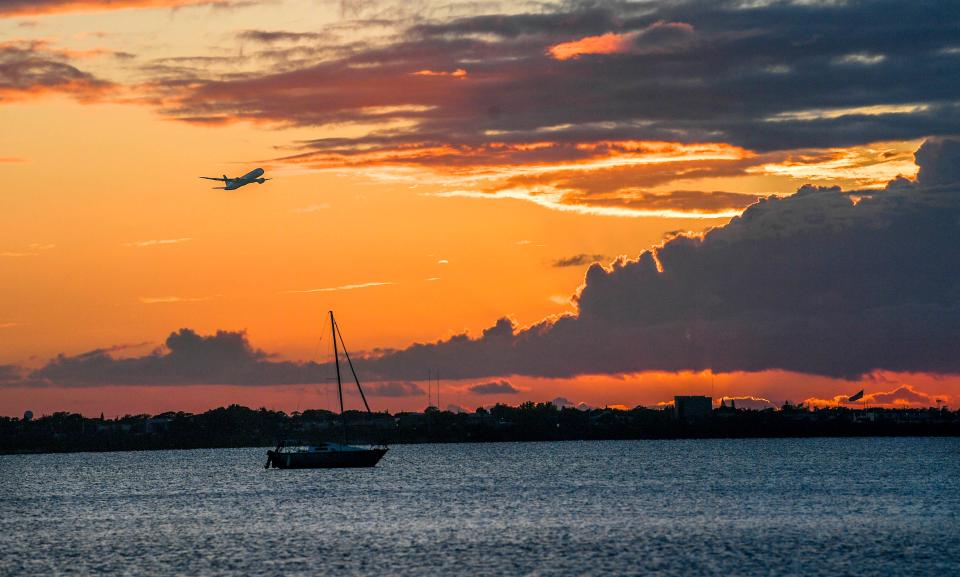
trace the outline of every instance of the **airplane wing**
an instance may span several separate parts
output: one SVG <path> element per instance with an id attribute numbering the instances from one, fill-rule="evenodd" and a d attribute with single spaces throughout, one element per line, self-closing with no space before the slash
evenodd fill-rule
<path id="1" fill-rule="evenodd" d="M 202 176 L 198 178 L 226 182 L 228 179 L 225 177 L 210 177 Z"/>

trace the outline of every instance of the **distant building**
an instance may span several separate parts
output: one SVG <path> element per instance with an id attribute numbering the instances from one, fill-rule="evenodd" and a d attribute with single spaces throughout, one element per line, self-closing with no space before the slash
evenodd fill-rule
<path id="1" fill-rule="evenodd" d="M 712 398 L 707 396 L 674 396 L 674 414 L 677 419 L 683 421 L 690 421 L 710 418 L 712 411 Z"/>

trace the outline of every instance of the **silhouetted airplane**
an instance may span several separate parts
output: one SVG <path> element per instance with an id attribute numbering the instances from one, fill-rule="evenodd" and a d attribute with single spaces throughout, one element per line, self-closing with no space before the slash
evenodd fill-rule
<path id="1" fill-rule="evenodd" d="M 241 187 L 254 182 L 262 184 L 270 178 L 261 178 L 265 171 L 261 168 L 257 168 L 244 175 L 236 178 L 230 178 L 225 175 L 221 177 L 209 177 L 201 176 L 200 178 L 224 182 L 224 187 L 212 187 L 216 189 L 235 190 Z"/>

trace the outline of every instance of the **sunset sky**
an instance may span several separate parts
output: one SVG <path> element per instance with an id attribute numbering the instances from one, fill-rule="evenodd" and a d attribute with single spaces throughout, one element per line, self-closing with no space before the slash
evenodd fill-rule
<path id="1" fill-rule="evenodd" d="M 591 405 L 656 405 L 682 393 L 737 397 L 756 407 L 803 401 L 824 405 L 865 388 L 870 404 L 892 406 L 960 405 L 960 37 L 960 10 L 951 2 L 734 1 L 724 2 L 383 2 L 376 0 L 7 0 L 0 7 L 0 415 L 67 410 L 93 415 L 206 409 L 234 402 L 289 411 L 332 407 L 328 310 L 333 309 L 376 410 L 423 410 L 429 370 L 440 372 L 442 408 L 563 399 Z M 241 175 L 259 166 L 274 180 L 226 192 L 197 176 Z"/>

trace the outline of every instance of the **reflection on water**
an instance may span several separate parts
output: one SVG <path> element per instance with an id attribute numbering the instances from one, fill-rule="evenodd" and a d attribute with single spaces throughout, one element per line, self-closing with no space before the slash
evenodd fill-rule
<path id="1" fill-rule="evenodd" d="M 103 573 L 156 574 L 223 574 L 534 575 L 611 574 L 718 575 L 960 575 L 960 439 L 786 439 L 782 440 L 710 440 L 394 446 L 376 469 L 338 470 L 263 470 L 265 449 L 207 450 L 0 457 L 0 574 Z"/>

